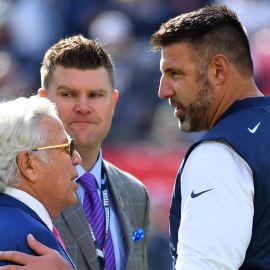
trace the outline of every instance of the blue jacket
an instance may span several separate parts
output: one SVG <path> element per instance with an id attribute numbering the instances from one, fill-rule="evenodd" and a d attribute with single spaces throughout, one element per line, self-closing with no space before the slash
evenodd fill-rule
<path id="1" fill-rule="evenodd" d="M 53 234 L 43 221 L 39 217 L 33 210 L 26 205 L 20 201 L 4 193 L 0 193 L 0 251 L 4 251 L 15 250 L 34 255 L 36 255 L 28 246 L 26 236 L 31 233 L 37 240 L 49 247 L 56 250 L 73 266 L 72 262 L 67 254 L 60 245 Z M 9 264 L 8 262 L 0 261 L 0 266 Z"/>
<path id="2" fill-rule="evenodd" d="M 235 102 L 225 113 L 212 129 L 207 132 L 204 136 L 189 149 L 185 157 L 183 164 L 178 173 L 174 189 L 170 213 L 170 229 L 171 251 L 175 263 L 177 256 L 178 229 L 180 225 L 181 215 L 181 175 L 187 159 L 189 155 L 196 146 L 204 141 L 222 141 L 228 143 L 249 165 L 253 173 L 253 179 L 255 195 L 254 196 L 254 213 L 252 233 L 252 237 L 246 253 L 245 258 L 240 270 L 262 270 L 270 269 L 270 97 L 260 97 L 256 98 L 249 98 Z"/>

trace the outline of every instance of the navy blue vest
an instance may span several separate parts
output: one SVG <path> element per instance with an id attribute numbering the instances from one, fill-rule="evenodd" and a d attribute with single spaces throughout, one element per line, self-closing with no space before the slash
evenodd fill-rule
<path id="1" fill-rule="evenodd" d="M 181 215 L 181 176 L 186 160 L 193 149 L 199 144 L 204 141 L 219 141 L 228 143 L 249 165 L 253 173 L 253 178 L 255 194 L 254 197 L 254 213 L 252 233 L 252 237 L 246 253 L 245 259 L 240 269 L 243 270 L 257 270 L 270 269 L 270 97 L 259 97 L 255 98 L 250 98 L 236 102 L 228 109 L 215 126 L 210 130 L 197 142 L 191 146 L 186 155 L 183 163 L 177 175 L 172 200 L 170 212 L 170 243 L 173 259 L 175 264 L 177 257 L 178 230 L 180 225 Z"/>

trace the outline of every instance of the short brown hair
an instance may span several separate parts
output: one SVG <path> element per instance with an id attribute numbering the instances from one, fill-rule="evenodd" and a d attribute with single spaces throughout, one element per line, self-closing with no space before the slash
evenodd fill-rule
<path id="1" fill-rule="evenodd" d="M 56 65 L 60 65 L 66 68 L 87 69 L 96 69 L 100 67 L 104 67 L 108 72 L 112 87 L 114 87 L 114 66 L 111 57 L 107 51 L 97 42 L 86 38 L 81 35 L 74 35 L 76 36 L 69 37 L 62 39 L 51 47 L 47 51 L 44 56 L 41 68 L 41 83 L 43 88 L 48 89 L 53 70 L 55 69 Z"/>
<path id="2" fill-rule="evenodd" d="M 235 12 L 234 12 L 225 6 L 211 5 L 213 6 L 206 6 L 195 11 L 179 15 L 179 16 L 172 18 L 163 24 L 157 32 L 152 35 L 151 40 L 152 49 L 160 49 L 178 42 L 187 42 L 195 50 L 202 61 L 210 61 L 211 57 L 220 53 L 225 55 L 236 68 L 240 74 L 248 76 L 253 76 L 253 65 L 248 37 L 246 32 Z"/>

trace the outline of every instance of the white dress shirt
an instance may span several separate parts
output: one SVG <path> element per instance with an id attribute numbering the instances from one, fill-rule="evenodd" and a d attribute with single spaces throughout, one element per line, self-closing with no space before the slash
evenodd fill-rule
<path id="1" fill-rule="evenodd" d="M 117 215 L 113 207 L 112 200 L 110 200 L 110 230 L 112 238 L 114 249 L 115 261 L 117 270 L 121 270 L 125 269 L 126 261 L 126 255 L 123 240 L 123 236 Z M 102 151 L 100 150 L 99 156 L 97 161 L 93 167 L 89 172 L 93 174 L 95 177 L 97 181 L 99 187 L 98 191 L 100 198 L 101 196 L 100 190 L 101 186 L 101 182 L 102 184 L 105 179 L 102 179 Z M 78 196 L 83 205 L 84 191 L 85 193 L 83 186 L 78 183 L 78 188 L 77 192 Z M 78 178 L 82 176 L 86 171 L 81 165 L 76 166 L 78 174 Z"/>
<path id="2" fill-rule="evenodd" d="M 178 243 L 177 248 L 178 258 L 176 264 L 176 270 L 237 270 L 243 262 L 247 248 L 251 239 L 254 208 L 253 202 L 254 194 L 253 176 L 250 168 L 244 159 L 241 157 L 229 146 L 223 143 L 215 142 L 204 142 L 199 145 L 193 150 L 188 158 L 183 171 L 181 181 L 181 193 L 182 197 L 181 208 L 181 222 L 178 234 Z M 191 197 L 192 191 L 195 196 Z M 198 197 L 195 195 L 201 193 Z"/>

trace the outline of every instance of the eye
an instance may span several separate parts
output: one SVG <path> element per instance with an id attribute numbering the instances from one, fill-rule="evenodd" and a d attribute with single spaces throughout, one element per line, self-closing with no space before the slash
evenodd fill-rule
<path id="1" fill-rule="evenodd" d="M 99 97 L 103 95 L 100 94 L 92 94 L 91 97 Z"/>
<path id="2" fill-rule="evenodd" d="M 104 94 L 99 92 L 95 93 L 97 92 L 94 92 L 88 95 L 90 96 L 88 97 L 93 98 L 98 98 L 104 96 Z"/>
<path id="3" fill-rule="evenodd" d="M 70 97 L 75 96 L 75 92 L 71 90 L 67 89 L 61 89 L 59 92 L 59 96 L 64 97 Z"/>
<path id="4" fill-rule="evenodd" d="M 66 93 L 61 93 L 61 96 L 66 97 L 70 97 L 74 95 L 72 93 L 64 92 Z"/>
<path id="5" fill-rule="evenodd" d="M 67 153 L 67 154 L 71 154 L 69 153 L 70 147 L 68 146 L 66 147 L 65 148 L 65 149 Z"/>
<path id="6" fill-rule="evenodd" d="M 69 155 L 69 146 L 64 146 L 63 149 L 64 152 Z"/>
<path id="7" fill-rule="evenodd" d="M 175 71 L 170 71 L 169 76 L 170 74 L 170 77 L 174 78 L 175 77 L 179 74 Z"/>
<path id="8" fill-rule="evenodd" d="M 169 78 L 174 79 L 176 79 L 181 73 L 180 71 L 175 69 L 169 68 L 167 69 L 166 69 L 164 74 Z"/>

